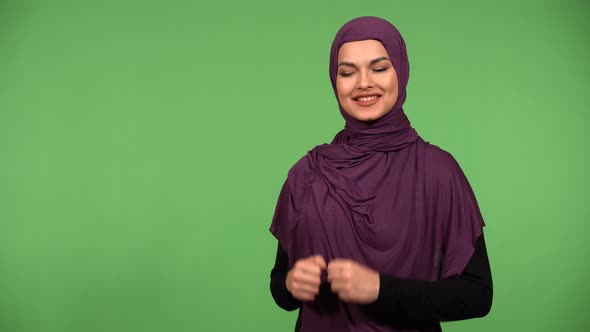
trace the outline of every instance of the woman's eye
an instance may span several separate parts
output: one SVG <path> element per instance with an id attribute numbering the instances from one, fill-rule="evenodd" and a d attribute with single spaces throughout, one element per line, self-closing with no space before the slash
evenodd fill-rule
<path id="1" fill-rule="evenodd" d="M 372 70 L 375 72 L 383 72 L 389 69 L 387 68 L 389 67 L 379 67 L 381 68 L 376 68 Z"/>
<path id="2" fill-rule="evenodd" d="M 354 72 L 340 72 L 339 75 L 343 77 L 348 77 L 354 74 Z"/>

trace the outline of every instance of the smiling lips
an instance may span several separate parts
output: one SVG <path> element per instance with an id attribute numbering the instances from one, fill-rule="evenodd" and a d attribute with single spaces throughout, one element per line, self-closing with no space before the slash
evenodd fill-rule
<path id="1" fill-rule="evenodd" d="M 378 101 L 381 96 L 377 94 L 372 94 L 370 95 L 365 95 L 353 98 L 353 99 L 357 105 L 362 106 L 370 106 L 374 104 Z"/>

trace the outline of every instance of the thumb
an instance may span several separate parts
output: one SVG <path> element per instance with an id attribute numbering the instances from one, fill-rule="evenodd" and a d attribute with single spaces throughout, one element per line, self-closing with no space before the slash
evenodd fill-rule
<path id="1" fill-rule="evenodd" d="M 320 270 L 325 270 L 327 266 L 327 265 L 324 259 L 321 255 L 315 255 L 313 261 L 322 269 Z"/>

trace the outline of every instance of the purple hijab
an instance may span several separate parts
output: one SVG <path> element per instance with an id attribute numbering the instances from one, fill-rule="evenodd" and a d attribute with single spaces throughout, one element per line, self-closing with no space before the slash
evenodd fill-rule
<path id="1" fill-rule="evenodd" d="M 340 111 L 346 122 L 344 130 L 338 133 L 332 143 L 317 146 L 291 168 L 281 191 L 270 230 L 279 241 L 289 258 L 289 269 L 299 259 L 318 254 L 322 255 L 327 262 L 335 258 L 352 259 L 381 273 L 404 278 L 432 281 L 460 275 L 474 251 L 476 239 L 481 235 L 484 223 L 469 183 L 454 158 L 443 150 L 422 140 L 412 127 L 403 110 L 409 73 L 409 66 L 405 44 L 398 30 L 387 21 L 374 17 L 360 17 L 347 22 L 338 32 L 332 45 L 330 57 L 330 77 L 335 94 L 338 52 L 343 43 L 371 39 L 378 40 L 383 44 L 397 72 L 399 85 L 399 96 L 392 110 L 380 119 L 364 123 L 351 117 L 340 107 Z M 312 331 L 425 331 L 438 329 L 438 322 L 430 327 L 402 327 L 395 325 L 395 316 L 386 322 L 375 318 L 370 306 L 343 303 L 334 295 L 324 277 L 320 293 L 313 302 L 304 302 L 301 313 L 301 332 Z"/>

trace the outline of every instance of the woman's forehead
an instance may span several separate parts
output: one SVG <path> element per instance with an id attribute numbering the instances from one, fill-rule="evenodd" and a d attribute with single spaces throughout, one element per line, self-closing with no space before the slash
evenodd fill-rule
<path id="1" fill-rule="evenodd" d="M 376 58 L 383 57 L 389 57 L 388 52 L 380 41 L 372 39 L 367 40 L 355 41 L 344 43 L 340 48 L 338 54 L 338 61 L 360 61 L 365 60 L 370 61 Z"/>

